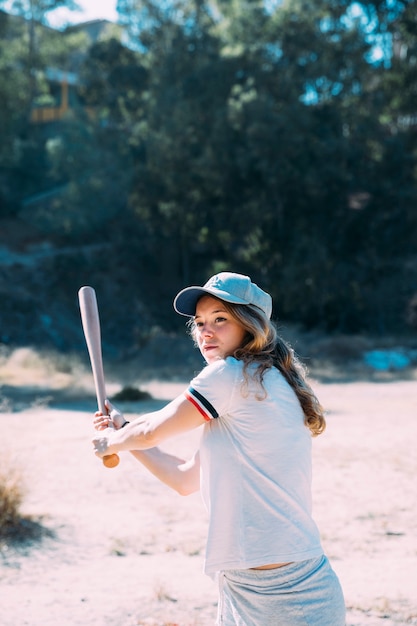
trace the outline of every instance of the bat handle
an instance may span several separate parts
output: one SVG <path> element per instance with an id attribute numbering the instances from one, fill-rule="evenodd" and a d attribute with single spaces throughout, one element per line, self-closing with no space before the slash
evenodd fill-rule
<path id="1" fill-rule="evenodd" d="M 119 456 L 115 453 L 113 454 L 104 456 L 102 459 L 104 466 L 108 468 L 114 468 L 119 464 L 120 460 Z M 108 414 L 107 406 L 106 408 L 104 399 L 105 394 L 103 388 L 103 392 L 97 394 L 97 397 L 99 409 L 104 416 Z"/>

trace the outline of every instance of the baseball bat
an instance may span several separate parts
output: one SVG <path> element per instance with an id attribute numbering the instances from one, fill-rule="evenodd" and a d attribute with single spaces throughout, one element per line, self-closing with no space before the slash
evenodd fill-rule
<path id="1" fill-rule="evenodd" d="M 98 407 L 99 411 L 104 415 L 108 413 L 105 404 L 106 395 L 101 344 L 101 335 L 99 315 L 95 290 L 89 286 L 82 286 L 78 293 L 82 324 L 91 364 L 93 375 Z M 111 468 L 116 467 L 119 462 L 119 458 L 117 454 L 103 456 L 103 463 L 106 467 Z"/>

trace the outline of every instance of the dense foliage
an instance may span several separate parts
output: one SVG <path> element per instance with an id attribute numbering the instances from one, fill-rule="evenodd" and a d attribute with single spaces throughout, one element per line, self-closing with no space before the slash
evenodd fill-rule
<path id="1" fill-rule="evenodd" d="M 176 289 L 188 283 L 200 283 L 216 270 L 231 269 L 249 274 L 273 294 L 279 316 L 313 327 L 346 332 L 396 332 L 416 323 L 411 308 L 415 301 L 417 270 L 417 109 L 417 5 L 415 1 L 284 0 L 280 2 L 225 0 L 118 0 L 118 11 L 129 41 L 106 39 L 86 48 L 78 91 L 79 105 L 70 119 L 42 131 L 29 122 L 28 113 L 43 84 L 33 94 L 28 87 L 33 73 L 23 74 L 24 36 L 0 39 L 0 218 L 13 215 L 29 222 L 52 241 L 81 246 L 106 241 L 112 249 L 106 262 L 99 256 L 94 270 L 119 283 L 132 312 L 146 302 L 151 315 L 160 316 Z M 37 55 L 31 61 L 40 78 L 47 65 L 62 62 L 81 41 L 59 38 L 67 56 L 54 44 L 52 31 L 39 36 Z M 58 186 L 60 193 L 28 210 L 27 197 Z M 10 36 L 11 21 L 1 16 L 0 30 Z M 81 274 L 74 273 L 74 287 Z"/>

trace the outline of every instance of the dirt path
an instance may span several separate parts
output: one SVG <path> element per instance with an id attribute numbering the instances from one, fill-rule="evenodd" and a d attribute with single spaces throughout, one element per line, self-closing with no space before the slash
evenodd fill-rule
<path id="1" fill-rule="evenodd" d="M 4 626 L 173 626 L 214 626 L 217 592 L 214 583 L 201 572 L 207 519 L 199 495 L 182 499 L 151 476 L 127 454 L 116 470 L 105 469 L 90 452 L 90 407 L 74 405 L 43 409 L 39 407 L 18 413 L 0 413 L 2 441 L 13 462 L 21 468 L 28 488 L 24 512 L 37 517 L 50 534 L 41 541 L 17 548 L 3 546 L 0 558 L 0 624 Z M 380 626 L 417 625 L 417 492 L 416 488 L 417 382 L 316 385 L 321 401 L 329 410 L 327 433 L 314 441 L 314 514 L 322 533 L 324 547 L 342 581 L 348 608 L 348 626 Z M 186 455 L 195 449 L 200 435 L 198 431 L 171 442 L 165 447 Z M 169 399 L 183 389 L 183 385 L 154 384 L 149 386 L 154 397 Z M 159 403 L 130 407 L 140 412 Z"/>

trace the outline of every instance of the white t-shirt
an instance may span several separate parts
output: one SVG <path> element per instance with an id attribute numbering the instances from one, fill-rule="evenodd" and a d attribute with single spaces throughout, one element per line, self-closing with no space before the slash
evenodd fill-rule
<path id="1" fill-rule="evenodd" d="M 264 378 L 266 398 L 258 399 L 263 390 L 251 378 L 246 391 L 244 386 L 243 363 L 232 356 L 206 366 L 199 375 L 192 380 L 185 394 L 206 418 L 200 451 L 202 497 L 209 514 L 209 524 L 204 571 L 210 575 L 225 569 L 245 569 L 271 563 L 299 561 L 320 556 L 323 552 L 317 527 L 311 515 L 311 432 L 304 424 L 303 412 L 294 391 L 275 367 L 267 371 Z"/>

